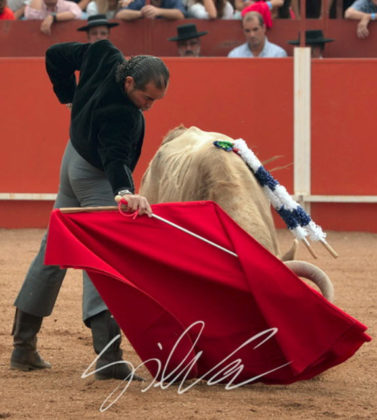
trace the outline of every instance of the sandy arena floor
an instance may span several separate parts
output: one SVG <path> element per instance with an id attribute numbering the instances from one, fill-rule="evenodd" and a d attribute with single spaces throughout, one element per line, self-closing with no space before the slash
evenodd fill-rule
<path id="1" fill-rule="evenodd" d="M 320 257 L 317 264 L 329 274 L 335 286 L 335 304 L 368 326 L 368 332 L 375 339 L 364 345 L 351 359 L 310 381 L 300 382 L 287 386 L 269 386 L 257 384 L 226 392 L 223 386 L 198 385 L 180 396 L 173 385 L 167 389 L 152 389 L 142 392 L 146 384 L 132 383 L 130 387 L 112 407 L 101 413 L 98 408 L 121 381 L 94 381 L 92 377 L 81 379 L 81 375 L 94 358 L 91 343 L 90 331 L 81 323 L 81 293 L 82 289 L 80 272 L 70 270 L 64 283 L 52 316 L 46 318 L 39 336 L 39 351 L 53 366 L 52 370 L 26 373 L 9 370 L 9 359 L 12 346 L 11 328 L 14 314 L 13 301 L 20 287 L 29 264 L 37 251 L 43 231 L 36 229 L 0 230 L 0 289 L 1 293 L 0 332 L 0 419 L 125 419 L 197 419 L 204 420 L 230 419 L 377 419 L 377 291 L 376 280 L 377 266 L 377 234 L 362 233 L 328 232 L 328 240 L 341 256 L 336 261 L 319 245 L 314 246 Z M 288 231 L 278 231 L 283 251 L 287 249 L 292 237 Z M 129 345 L 123 342 L 126 359 L 138 364 L 138 357 Z M 302 246 L 297 257 L 313 262 L 306 249 Z"/>

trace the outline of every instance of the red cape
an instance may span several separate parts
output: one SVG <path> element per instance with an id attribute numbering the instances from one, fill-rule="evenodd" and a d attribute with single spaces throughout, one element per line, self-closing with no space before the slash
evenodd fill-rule
<path id="1" fill-rule="evenodd" d="M 160 361 L 166 372 L 188 368 L 188 378 L 211 379 L 217 372 L 219 382 L 227 382 L 234 376 L 234 383 L 244 382 L 261 374 L 258 380 L 266 383 L 285 384 L 312 377 L 350 357 L 370 337 L 364 333 L 366 327 L 326 300 L 318 293 L 303 282 L 275 257 L 238 226 L 219 206 L 212 202 L 162 203 L 153 206 L 153 212 L 238 254 L 238 258 L 227 253 L 158 220 L 145 216 L 135 218 L 125 217 L 115 210 L 90 213 L 63 213 L 55 209 L 51 215 L 46 260 L 46 264 L 85 269 L 142 361 L 153 358 Z M 153 377 L 162 379 L 157 360 L 146 364 Z M 238 375 L 230 374 L 226 379 L 225 368 L 240 366 Z M 194 325 L 198 320 L 204 323 Z"/>

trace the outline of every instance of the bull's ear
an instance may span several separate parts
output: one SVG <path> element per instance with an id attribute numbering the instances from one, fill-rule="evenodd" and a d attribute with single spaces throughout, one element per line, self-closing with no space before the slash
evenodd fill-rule
<path id="1" fill-rule="evenodd" d="M 180 125 L 171 130 L 165 135 L 163 139 L 162 144 L 164 144 L 178 137 L 186 131 L 187 131 L 187 128 L 181 123 Z"/>

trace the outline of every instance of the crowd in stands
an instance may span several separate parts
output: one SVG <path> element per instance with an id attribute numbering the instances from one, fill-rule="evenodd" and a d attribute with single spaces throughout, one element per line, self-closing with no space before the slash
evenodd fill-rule
<path id="1" fill-rule="evenodd" d="M 136 0 L 0 0 L 0 19 L 10 20 L 19 19 L 41 21 L 40 30 L 47 35 L 51 33 L 51 28 L 54 23 L 80 19 L 88 19 L 87 25 L 77 29 L 87 31 L 89 40 L 95 40 L 108 38 L 111 27 L 119 24 L 107 21 L 113 18 L 128 21 L 144 18 L 149 19 L 160 18 L 174 20 L 180 20 L 185 18 L 204 19 L 241 19 L 242 28 L 246 42 L 230 51 L 227 57 L 284 57 L 288 55 L 283 48 L 268 41 L 266 34 L 267 30 L 272 27 L 274 19 L 279 18 L 295 19 L 300 17 L 300 0 Z M 368 23 L 377 19 L 377 0 L 327 0 L 328 8 L 327 12 L 330 16 L 337 1 L 342 1 L 344 18 L 358 21 L 356 33 L 359 38 L 366 38 L 369 34 Z M 208 32 L 198 32 L 194 24 L 178 25 L 177 36 L 168 39 L 176 42 L 178 55 L 183 56 L 200 56 L 200 38 Z M 321 30 L 308 30 L 306 34 L 306 45 L 311 46 L 312 58 L 322 58 L 326 42 L 334 41 L 325 37 Z M 319 18 L 324 11 L 320 0 L 306 0 L 306 17 L 311 18 Z M 292 40 L 289 44 L 300 45 L 300 40 Z"/>
<path id="2" fill-rule="evenodd" d="M 0 19 L 38 19 L 43 20 L 49 15 L 53 15 L 54 21 L 62 21 L 74 19 L 86 19 L 90 16 L 98 14 L 105 14 L 108 19 L 115 18 L 128 21 L 142 18 L 153 19 L 157 18 L 174 19 L 192 18 L 197 19 L 241 19 L 244 14 L 250 11 L 255 11 L 261 13 L 268 28 L 272 25 L 272 20 L 276 18 L 296 19 L 300 17 L 300 0 L 0 0 Z M 345 18 L 359 20 L 358 36 L 362 38 L 368 35 L 367 27 L 369 22 L 376 19 L 377 0 L 327 0 L 329 17 L 336 17 L 336 8 L 338 1 L 342 5 Z M 323 11 L 322 0 L 306 0 L 306 18 L 320 18 Z"/>
<path id="3" fill-rule="evenodd" d="M 246 42 L 230 51 L 227 57 L 233 57 L 237 58 L 246 57 L 263 57 L 274 58 L 287 56 L 286 51 L 281 47 L 268 41 L 266 34 L 267 28 L 261 14 L 257 12 L 253 11 L 245 14 L 242 19 L 242 26 Z M 208 31 L 198 31 L 196 25 L 192 23 L 182 24 L 177 26 L 177 33 L 175 36 L 168 38 L 168 41 L 175 42 L 177 47 L 177 55 L 183 57 L 200 57 L 201 43 L 201 37 L 207 35 Z M 111 28 L 119 26 L 119 22 L 112 22 L 108 20 L 105 14 L 98 14 L 89 17 L 86 25 L 77 28 L 77 30 L 86 32 L 88 42 L 91 43 L 101 40 L 110 38 Z M 310 46 L 312 58 L 323 58 L 324 49 L 327 42 L 331 42 L 334 40 L 326 38 L 321 30 L 307 30 L 305 36 L 306 46 Z M 300 45 L 300 38 L 296 40 L 288 41 L 289 44 Z"/>

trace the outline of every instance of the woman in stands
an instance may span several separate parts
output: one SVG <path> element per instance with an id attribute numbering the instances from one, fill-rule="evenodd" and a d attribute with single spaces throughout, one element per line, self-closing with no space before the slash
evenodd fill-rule
<path id="1" fill-rule="evenodd" d="M 186 3 L 188 17 L 196 19 L 234 19 L 234 11 L 233 7 L 229 1 L 225 0 L 188 0 Z"/>

